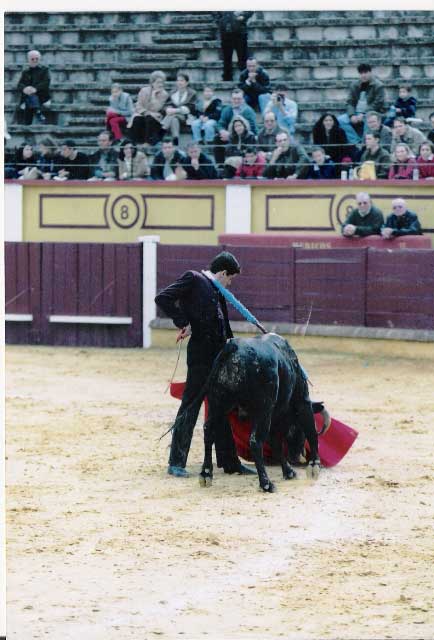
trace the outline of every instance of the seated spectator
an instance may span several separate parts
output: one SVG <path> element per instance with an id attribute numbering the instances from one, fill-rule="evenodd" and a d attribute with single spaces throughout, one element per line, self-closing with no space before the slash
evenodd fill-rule
<path id="1" fill-rule="evenodd" d="M 412 127 L 405 122 L 405 118 L 401 117 L 396 117 L 393 122 L 391 150 L 393 154 L 398 144 L 405 143 L 410 148 L 411 154 L 415 157 L 422 142 L 426 141 L 426 138 L 424 134 L 416 128 Z"/>
<path id="2" fill-rule="evenodd" d="M 46 118 L 41 109 L 50 107 L 50 76 L 48 68 L 40 64 L 41 58 L 39 51 L 31 50 L 27 55 L 29 66 L 22 73 L 18 82 L 17 88 L 20 94 L 20 108 L 24 109 L 24 123 L 28 125 L 32 124 L 33 118 L 36 114 L 36 118 L 39 123 L 46 123 Z"/>
<path id="3" fill-rule="evenodd" d="M 13 179 L 17 178 L 17 174 L 15 166 L 16 158 L 16 154 L 14 148 L 8 148 L 5 140 L 4 149 L 4 178 L 5 180 L 9 179 Z"/>
<path id="4" fill-rule="evenodd" d="M 229 126 L 229 132 L 230 136 L 225 151 L 225 156 L 223 178 L 233 178 L 237 168 L 241 165 L 244 153 L 247 147 L 256 145 L 256 137 L 250 131 L 249 122 L 241 116 L 235 116 Z"/>
<path id="5" fill-rule="evenodd" d="M 106 126 L 108 130 L 112 132 L 114 139 L 118 140 L 122 139 L 123 135 L 121 128 L 127 123 L 127 119 L 131 118 L 133 111 L 133 103 L 130 94 L 122 90 L 121 84 L 113 83 L 111 89 L 111 95 L 109 101 L 109 106 L 106 112 Z"/>
<path id="6" fill-rule="evenodd" d="M 161 137 L 162 128 L 161 123 L 164 112 L 164 107 L 169 96 L 167 92 L 164 88 L 166 77 L 162 71 L 154 71 L 150 76 L 149 85 L 142 88 L 139 92 L 132 116 L 127 125 L 127 135 L 133 142 L 152 146 L 158 143 Z"/>
<path id="7" fill-rule="evenodd" d="M 236 169 L 235 177 L 250 179 L 256 179 L 262 177 L 266 162 L 265 154 L 263 152 L 257 151 L 255 147 L 246 147 L 241 165 Z"/>
<path id="8" fill-rule="evenodd" d="M 129 140 L 124 140 L 120 146 L 118 160 L 118 175 L 120 180 L 138 180 L 147 178 L 150 174 L 150 169 L 146 154 L 141 151 L 138 151 L 136 145 Z"/>
<path id="9" fill-rule="evenodd" d="M 314 144 L 323 148 L 326 154 L 336 165 L 340 165 L 344 158 L 353 158 L 353 151 L 351 146 L 347 144 L 347 139 L 344 131 L 339 125 L 337 118 L 331 112 L 325 112 L 315 124 L 313 128 L 313 140 Z"/>
<path id="10" fill-rule="evenodd" d="M 271 94 L 270 98 L 266 105 L 264 105 L 264 115 L 270 112 L 274 113 L 277 123 L 280 127 L 289 131 L 293 135 L 295 131 L 295 124 L 297 119 L 298 111 L 297 103 L 288 97 L 288 87 L 284 84 L 278 84 L 275 89 Z"/>
<path id="11" fill-rule="evenodd" d="M 219 176 L 213 160 L 202 152 L 200 146 L 197 142 L 190 142 L 187 146 L 187 157 L 182 162 L 182 167 L 185 173 L 185 179 L 192 180 L 217 179 Z"/>
<path id="12" fill-rule="evenodd" d="M 117 163 L 118 155 L 116 151 L 112 146 L 112 134 L 107 131 L 102 131 L 98 136 L 97 141 L 99 149 L 89 158 L 89 181 L 104 180 L 114 180 L 117 176 Z"/>
<path id="13" fill-rule="evenodd" d="M 87 155 L 82 152 L 77 151 L 75 142 L 71 139 L 67 139 L 61 144 L 60 151 L 60 155 L 57 166 L 56 165 L 57 172 L 53 179 L 57 180 L 87 180 L 89 177 L 89 159 Z"/>
<path id="14" fill-rule="evenodd" d="M 382 120 L 381 115 L 373 111 L 369 111 L 366 116 L 366 121 L 367 127 L 365 133 L 371 132 L 380 134 L 380 146 L 389 151 L 391 146 L 392 140 L 392 130 L 386 125 L 382 124 Z"/>
<path id="15" fill-rule="evenodd" d="M 425 142 L 420 145 L 419 151 L 419 155 L 417 159 L 417 162 L 419 170 L 419 179 L 434 179 L 434 164 L 433 145 L 428 142 Z"/>
<path id="16" fill-rule="evenodd" d="M 276 139 L 276 147 L 273 151 L 269 163 L 264 170 L 263 177 L 271 179 L 283 178 L 290 179 L 301 179 L 305 178 L 308 172 L 310 163 L 309 158 L 304 148 L 300 145 L 290 143 L 290 137 L 288 132 L 284 131 L 277 134 Z"/>
<path id="17" fill-rule="evenodd" d="M 430 123 L 431 125 L 431 129 L 427 137 L 430 142 L 434 144 L 434 112 L 432 112 L 429 116 Z"/>
<path id="18" fill-rule="evenodd" d="M 342 227 L 342 234 L 346 237 L 351 237 L 358 236 L 363 237 L 371 235 L 379 235 L 384 221 L 382 212 L 378 208 L 373 205 L 369 194 L 361 192 L 356 194 L 356 199 L 357 207 L 350 212 Z"/>
<path id="19" fill-rule="evenodd" d="M 25 142 L 17 151 L 15 161 L 15 168 L 17 179 L 26 180 L 33 180 L 39 178 L 39 173 L 37 167 L 37 161 L 38 159 L 34 149 L 33 143 L 29 142 Z"/>
<path id="20" fill-rule="evenodd" d="M 257 146 L 258 150 L 264 153 L 267 160 L 269 160 L 275 145 L 275 139 L 277 134 L 283 131 L 277 124 L 276 117 L 272 111 L 269 112 L 264 115 L 264 127 L 259 131 L 258 138 L 258 142 Z"/>
<path id="21" fill-rule="evenodd" d="M 360 165 L 366 162 L 373 162 L 375 165 L 375 173 L 377 178 L 382 179 L 388 179 L 389 168 L 391 160 L 391 156 L 385 149 L 380 146 L 380 135 L 376 132 L 368 132 L 365 135 L 365 148 L 360 157 Z"/>
<path id="22" fill-rule="evenodd" d="M 336 179 L 336 169 L 334 164 L 330 157 L 326 156 L 325 150 L 321 147 L 313 147 L 311 154 L 312 158 L 312 162 L 309 167 L 306 179 Z"/>
<path id="23" fill-rule="evenodd" d="M 353 82 L 350 88 L 347 103 L 347 113 L 338 117 L 338 122 L 345 132 L 348 142 L 352 144 L 357 144 L 361 142 L 366 124 L 365 119 L 368 111 L 375 111 L 381 114 L 385 112 L 385 91 L 383 83 L 372 74 L 372 68 L 370 64 L 362 63 L 358 65 L 359 80 Z"/>
<path id="24" fill-rule="evenodd" d="M 398 97 L 394 104 L 390 107 L 384 124 L 388 126 L 393 126 L 394 118 L 398 116 L 405 118 L 415 118 L 416 114 L 417 100 L 411 94 L 411 85 L 407 83 L 404 83 L 399 86 Z"/>
<path id="25" fill-rule="evenodd" d="M 182 72 L 178 72 L 176 82 L 176 88 L 170 95 L 168 103 L 165 107 L 165 116 L 162 121 L 162 128 L 172 136 L 175 145 L 178 145 L 181 125 L 185 123 L 189 115 L 194 112 L 197 96 L 195 91 L 189 87 L 189 78 L 188 74 Z"/>
<path id="26" fill-rule="evenodd" d="M 233 89 L 231 96 L 231 104 L 223 107 L 220 118 L 217 124 L 217 135 L 215 141 L 215 147 L 214 152 L 216 161 L 219 165 L 223 164 L 225 155 L 225 146 L 228 142 L 230 137 L 229 126 L 235 116 L 239 115 L 246 119 L 250 126 L 250 130 L 255 136 L 257 132 L 255 111 L 244 102 L 244 93 L 239 89 Z"/>
<path id="27" fill-rule="evenodd" d="M 173 139 L 169 136 L 165 136 L 162 141 L 162 150 L 155 155 L 151 168 L 151 176 L 153 180 L 177 180 L 175 171 L 179 166 L 181 168 L 186 156 L 175 147 Z"/>
<path id="28" fill-rule="evenodd" d="M 402 198 L 397 198 L 392 201 L 392 207 L 393 211 L 387 218 L 381 229 L 381 234 L 384 239 L 392 239 L 395 237 L 407 235 L 421 235 L 422 233 L 420 223 L 416 214 L 407 209 L 406 201 Z"/>
<path id="29" fill-rule="evenodd" d="M 412 179 L 414 169 L 418 167 L 415 159 L 411 154 L 410 149 L 407 144 L 400 143 L 396 147 L 393 156 L 393 164 L 389 167 L 388 179 Z"/>
<path id="30" fill-rule="evenodd" d="M 206 143 L 212 144 L 215 139 L 217 122 L 220 118 L 222 106 L 222 101 L 214 95 L 214 88 L 209 85 L 204 87 L 202 96 L 196 100 L 194 112 L 190 119 L 190 124 L 192 132 L 192 137 L 195 142 L 201 142 L 203 138 Z"/>
<path id="31" fill-rule="evenodd" d="M 270 98 L 271 89 L 269 76 L 262 67 L 258 65 L 254 57 L 250 56 L 246 62 L 246 69 L 241 72 L 239 79 L 239 86 L 244 93 L 244 98 L 246 103 L 255 110 L 259 110 L 263 113 L 264 109 Z"/>
<path id="32" fill-rule="evenodd" d="M 37 160 L 37 168 L 39 173 L 39 177 L 48 180 L 52 178 L 56 172 L 60 159 L 57 150 L 56 143 L 49 137 L 45 137 L 39 141 L 39 156 Z"/>

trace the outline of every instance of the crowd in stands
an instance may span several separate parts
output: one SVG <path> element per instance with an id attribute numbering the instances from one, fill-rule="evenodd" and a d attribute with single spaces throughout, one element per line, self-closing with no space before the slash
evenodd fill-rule
<path id="1" fill-rule="evenodd" d="M 98 135 L 96 149 L 90 154 L 78 148 L 74 140 L 68 138 L 57 144 L 46 136 L 36 146 L 29 140 L 14 152 L 6 148 L 5 177 L 21 179 L 86 180 L 141 180 L 262 179 L 304 179 L 323 180 L 349 177 L 392 179 L 434 179 L 434 113 L 430 114 L 431 128 L 427 138 L 415 125 L 423 121 L 416 119 L 417 102 L 407 82 L 399 86 L 397 99 L 393 105 L 386 105 L 384 84 L 373 74 L 370 64 L 363 63 L 358 66 L 359 79 L 350 84 L 345 114 L 324 112 L 312 128 L 312 145 L 302 145 L 295 138 L 298 107 L 284 82 L 271 83 L 269 76 L 253 57 L 246 58 L 241 49 L 238 56 L 243 65 L 237 86 L 233 88 L 227 103 L 216 97 L 212 85 L 205 86 L 199 96 L 191 86 L 188 74 L 181 70 L 177 73 L 175 85 L 170 89 L 163 71 L 155 71 L 150 75 L 149 84 L 140 90 L 135 101 L 118 83 L 112 85 L 105 117 L 105 130 Z M 18 86 L 26 123 L 30 124 L 35 116 L 40 123 L 45 121 L 44 111 L 49 107 L 49 70 L 40 64 L 41 56 L 36 50 L 28 53 L 29 68 L 23 71 Z M 181 133 L 187 133 L 191 139 L 183 148 L 179 145 Z M 240 25 L 248 19 L 250 12 L 238 12 Z M 220 30 L 223 16 L 232 12 L 220 12 Z M 225 67 L 224 75 L 227 80 L 230 72 Z"/>

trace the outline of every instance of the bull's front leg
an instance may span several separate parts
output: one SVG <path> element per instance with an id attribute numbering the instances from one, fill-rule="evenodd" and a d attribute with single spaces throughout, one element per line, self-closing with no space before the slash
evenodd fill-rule
<path id="1" fill-rule="evenodd" d="M 213 474 L 212 453 L 212 449 L 215 437 L 213 418 L 209 416 L 204 425 L 204 459 L 201 471 L 199 475 L 199 482 L 200 486 L 205 487 L 212 485 Z"/>
<path id="2" fill-rule="evenodd" d="M 273 461 L 279 461 L 281 465 L 283 478 L 287 480 L 295 478 L 297 474 L 291 465 L 284 451 L 284 442 L 281 431 L 276 429 L 272 428 L 271 436 L 272 456 Z"/>
<path id="3" fill-rule="evenodd" d="M 260 486 L 264 492 L 275 492 L 275 485 L 270 480 L 266 471 L 263 455 L 263 446 L 270 430 L 271 418 L 271 410 L 269 409 L 258 412 L 252 412 L 251 415 L 256 415 L 252 422 L 252 429 L 250 437 L 250 450 L 255 463 L 259 479 Z"/>
<path id="4" fill-rule="evenodd" d="M 320 465 L 320 461 L 318 449 L 318 435 L 316 429 L 313 411 L 310 401 L 304 401 L 299 404 L 297 415 L 299 424 L 303 429 L 310 447 L 310 457 L 306 471 L 307 478 L 317 479 L 319 477 Z"/>

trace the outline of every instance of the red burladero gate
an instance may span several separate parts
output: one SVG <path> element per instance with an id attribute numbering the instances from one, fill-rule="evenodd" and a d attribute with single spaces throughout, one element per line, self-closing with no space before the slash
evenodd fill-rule
<path id="1" fill-rule="evenodd" d="M 31 344 L 112 347 L 142 347 L 142 244 L 37 243 L 7 242 L 5 246 L 5 291 L 6 343 Z"/>

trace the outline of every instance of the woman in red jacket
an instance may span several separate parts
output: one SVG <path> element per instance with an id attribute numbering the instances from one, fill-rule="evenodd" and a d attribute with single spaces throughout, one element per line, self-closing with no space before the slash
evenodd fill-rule
<path id="1" fill-rule="evenodd" d="M 433 145 L 429 142 L 425 142 L 420 145 L 419 151 L 419 155 L 417 159 L 419 170 L 419 175 L 420 179 L 434 179 L 434 162 Z"/>
<path id="2" fill-rule="evenodd" d="M 407 144 L 401 143 L 396 146 L 394 154 L 395 158 L 395 162 L 391 166 L 389 170 L 388 179 L 412 179 L 414 170 L 417 166 L 415 158 L 411 156 L 411 151 Z"/>

